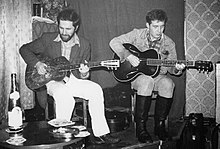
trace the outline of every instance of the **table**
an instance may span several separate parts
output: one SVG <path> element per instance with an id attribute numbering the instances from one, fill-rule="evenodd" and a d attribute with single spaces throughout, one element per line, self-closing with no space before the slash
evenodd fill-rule
<path id="1" fill-rule="evenodd" d="M 30 122 L 24 123 L 24 127 L 22 133 L 21 131 L 21 135 L 27 140 L 24 143 L 18 146 L 9 144 L 6 142 L 5 141 L 10 138 L 11 135 L 6 131 L 7 126 L 5 124 L 2 128 L 1 126 L 0 135 L 0 148 L 4 148 L 2 147 L 16 149 L 18 148 L 27 149 L 51 148 L 56 149 L 68 148 L 72 148 L 73 145 L 75 149 L 76 148 L 85 148 L 85 139 L 83 138 L 73 138 L 69 139 L 61 138 L 56 138 L 52 136 L 49 132 L 49 130 L 53 129 L 55 127 L 50 126 L 47 122 L 48 121 L 38 121 L 34 122 Z"/>

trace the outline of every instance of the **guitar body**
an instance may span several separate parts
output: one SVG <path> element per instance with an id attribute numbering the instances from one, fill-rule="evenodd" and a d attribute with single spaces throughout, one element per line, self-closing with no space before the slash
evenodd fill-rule
<path id="1" fill-rule="evenodd" d="M 141 52 L 133 45 L 129 43 L 124 43 L 123 45 L 127 51 L 128 50 L 130 51 L 129 52 L 136 56 L 140 59 L 140 63 L 137 67 L 133 67 L 130 63 L 131 62 L 124 60 L 126 61 L 121 62 L 119 68 L 113 71 L 113 74 L 116 80 L 120 82 L 128 82 L 133 80 L 138 76 L 142 74 L 149 75 L 147 76 L 155 77 L 159 74 L 160 66 L 169 67 L 175 67 L 176 64 L 183 64 L 188 68 L 194 68 L 198 70 L 200 72 L 205 72 L 209 73 L 209 72 L 213 71 L 213 65 L 211 61 L 204 61 L 198 60 L 200 61 L 172 60 L 161 60 L 160 56 L 156 50 L 152 49 L 146 50 L 148 51 Z M 114 58 L 115 59 L 121 60 L 120 59 L 115 53 Z"/>
<path id="2" fill-rule="evenodd" d="M 69 65 L 69 61 L 64 57 L 58 57 L 54 59 L 47 57 L 38 56 L 38 58 L 41 62 L 45 63 L 48 67 L 46 68 L 47 72 L 46 74 L 42 75 L 38 74 L 37 69 L 34 67 L 27 66 L 25 74 L 25 82 L 28 88 L 29 88 L 32 90 L 37 89 L 43 86 L 47 83 L 52 80 L 61 81 L 66 75 L 66 71 L 61 71 L 59 70 L 63 69 Z"/>
<path id="3" fill-rule="evenodd" d="M 160 66 L 156 65 L 147 65 L 147 62 L 145 61 L 140 61 L 140 63 L 137 67 L 133 67 L 128 60 L 120 63 L 120 67 L 116 70 L 113 71 L 113 74 L 116 79 L 117 80 L 121 82 L 126 82 L 134 80 L 136 77 L 142 74 L 148 75 L 153 77 L 157 76 L 159 72 Z M 137 56 L 140 60 L 148 58 L 151 59 L 160 59 L 160 55 L 155 50 L 151 49 L 148 50 L 144 52 L 140 52 L 134 45 L 127 43 L 126 43 L 122 45 L 126 48 L 125 49 L 130 51 L 133 55 Z M 115 53 L 114 58 L 115 59 L 120 59 Z"/>

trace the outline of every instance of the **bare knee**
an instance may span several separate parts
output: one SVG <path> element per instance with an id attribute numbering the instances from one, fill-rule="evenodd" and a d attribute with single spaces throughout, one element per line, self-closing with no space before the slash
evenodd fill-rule
<path id="1" fill-rule="evenodd" d="M 173 80 L 167 77 L 164 78 L 162 78 L 158 83 L 158 91 L 159 95 L 167 98 L 171 98 L 173 96 L 173 92 L 175 85 L 173 81 L 171 81 Z"/>
<path id="2" fill-rule="evenodd" d="M 153 78 L 145 75 L 142 75 L 138 77 L 132 84 L 133 88 L 136 90 L 137 90 L 138 95 L 146 96 L 150 96 L 152 93 L 154 86 L 154 82 Z"/>

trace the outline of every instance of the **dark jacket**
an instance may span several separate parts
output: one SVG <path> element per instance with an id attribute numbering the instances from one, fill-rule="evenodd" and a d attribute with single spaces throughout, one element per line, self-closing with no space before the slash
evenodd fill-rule
<path id="1" fill-rule="evenodd" d="M 61 56 L 61 42 L 55 42 L 54 40 L 58 35 L 58 33 L 43 33 L 41 37 L 29 43 L 23 45 L 19 50 L 20 53 L 22 57 L 29 67 L 34 67 L 37 62 L 39 61 L 36 55 L 40 54 L 41 56 L 45 56 L 49 57 L 53 59 Z M 80 47 L 77 43 L 76 45 L 72 47 L 69 62 L 74 65 L 74 64 L 78 64 L 84 62 L 84 60 L 90 61 L 91 54 L 91 50 L 89 42 L 84 38 L 80 36 L 79 37 Z M 47 104 L 47 95 L 46 88 L 45 86 L 39 89 L 38 89 L 36 93 L 37 97 L 39 103 L 42 108 L 45 108 Z M 73 74 L 77 77 L 79 78 L 79 72 L 74 70 Z"/>

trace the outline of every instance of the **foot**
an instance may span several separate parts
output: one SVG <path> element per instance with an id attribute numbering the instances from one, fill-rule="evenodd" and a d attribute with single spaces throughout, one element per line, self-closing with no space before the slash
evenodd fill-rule
<path id="1" fill-rule="evenodd" d="M 144 143 L 152 143 L 153 141 L 150 135 L 147 131 L 143 131 L 139 134 L 138 135 L 137 137 L 139 142 Z"/>
<path id="2" fill-rule="evenodd" d="M 98 144 L 114 144 L 120 142 L 120 139 L 112 136 L 110 134 L 106 134 L 108 135 L 104 135 L 99 137 L 94 137 L 93 143 Z"/>
<path id="3" fill-rule="evenodd" d="M 166 130 L 165 125 L 165 121 L 160 121 L 154 124 L 157 126 L 155 126 L 154 131 L 155 135 L 158 136 L 159 139 L 163 141 L 167 141 L 169 139 L 168 132 Z"/>
<path id="4" fill-rule="evenodd" d="M 169 137 L 168 138 L 168 134 L 166 130 L 164 129 L 166 128 L 160 128 L 155 130 L 155 135 L 158 136 L 159 139 L 163 141 L 167 141 Z"/>

